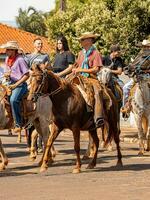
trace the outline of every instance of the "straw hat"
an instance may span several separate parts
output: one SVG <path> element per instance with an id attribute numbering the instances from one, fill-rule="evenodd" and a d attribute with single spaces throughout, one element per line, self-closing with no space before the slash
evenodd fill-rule
<path id="1" fill-rule="evenodd" d="M 5 44 L 2 44 L 0 47 L 1 48 L 6 49 L 10 49 L 19 50 L 20 49 L 17 41 L 9 41 Z"/>
<path id="2" fill-rule="evenodd" d="M 91 38 L 96 39 L 99 35 L 98 34 L 94 34 L 91 32 L 86 32 L 82 34 L 81 35 L 79 38 L 76 39 L 81 40 Z"/>
<path id="3" fill-rule="evenodd" d="M 150 40 L 148 40 L 144 39 L 143 41 L 138 43 L 136 46 L 140 46 L 138 47 L 145 46 L 150 46 Z"/>

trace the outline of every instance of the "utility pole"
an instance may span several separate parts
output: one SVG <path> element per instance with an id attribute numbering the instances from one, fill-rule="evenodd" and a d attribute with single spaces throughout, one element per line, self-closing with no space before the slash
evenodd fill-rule
<path id="1" fill-rule="evenodd" d="M 65 11 L 66 9 L 66 0 L 60 0 L 60 9 L 61 11 Z"/>

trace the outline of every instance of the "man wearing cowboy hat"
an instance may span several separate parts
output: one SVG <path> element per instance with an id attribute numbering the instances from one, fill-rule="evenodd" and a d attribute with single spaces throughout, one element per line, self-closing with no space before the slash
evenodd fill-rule
<path id="1" fill-rule="evenodd" d="M 135 45 L 141 48 L 141 50 L 136 57 L 133 62 L 129 66 L 133 67 L 133 65 L 135 70 L 137 65 L 143 73 L 150 73 L 150 40 L 148 40 L 144 39 L 143 41 L 138 43 L 139 44 Z M 127 116 L 124 113 L 130 112 L 130 108 L 131 108 L 130 102 L 128 102 L 128 98 L 131 90 L 135 83 L 133 78 L 131 78 L 131 80 L 124 85 L 123 90 L 123 106 L 121 110 L 123 114 L 123 116 Z"/>
<path id="2" fill-rule="evenodd" d="M 99 70 L 102 65 L 102 61 L 100 53 L 98 51 L 94 45 L 96 39 L 98 35 L 94 34 L 90 32 L 86 32 L 82 34 L 80 38 L 78 38 L 80 42 L 83 49 L 79 52 L 77 60 L 76 59 L 77 68 L 73 68 L 72 71 L 74 74 L 78 74 L 79 73 L 83 76 L 89 78 L 93 76 L 97 77 L 96 76 L 96 74 Z M 95 101 L 95 107 L 94 111 L 95 117 L 95 124 L 96 128 L 101 127 L 104 123 L 103 114 L 103 110 L 102 91 L 95 85 L 97 84 L 93 84 Z"/>
<path id="3" fill-rule="evenodd" d="M 18 53 L 19 49 L 19 45 L 18 45 L 17 41 L 8 41 L 7 43 L 0 46 L 0 48 L 6 49 L 6 52 L 7 56 L 5 61 L 5 65 L 7 70 L 6 72 L 10 79 L 11 84 L 10 84 L 9 88 L 11 89 L 10 102 L 12 110 L 13 117 L 15 122 L 15 127 L 14 131 L 17 132 L 19 132 L 20 131 L 23 124 L 21 114 L 20 101 L 21 103 L 22 98 L 27 92 L 27 85 L 26 81 L 29 77 L 29 74 L 28 67 L 23 57 Z"/>

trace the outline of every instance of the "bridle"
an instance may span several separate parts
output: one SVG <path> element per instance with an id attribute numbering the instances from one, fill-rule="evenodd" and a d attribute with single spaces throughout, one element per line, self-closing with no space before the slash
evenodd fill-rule
<path id="1" fill-rule="evenodd" d="M 34 102 L 38 102 L 37 101 L 40 96 L 46 97 L 44 96 L 49 96 L 49 97 L 53 96 L 61 91 L 62 89 L 63 88 L 59 87 L 55 90 L 50 93 L 45 94 L 41 92 L 43 91 L 42 90 L 43 88 L 45 83 L 45 79 L 46 79 L 48 75 L 47 70 L 44 70 L 43 73 L 34 73 L 30 76 L 34 77 L 38 76 L 42 76 L 42 80 L 40 85 L 38 87 L 36 91 L 37 92 L 31 93 L 33 96 L 33 98 L 32 98 Z"/>

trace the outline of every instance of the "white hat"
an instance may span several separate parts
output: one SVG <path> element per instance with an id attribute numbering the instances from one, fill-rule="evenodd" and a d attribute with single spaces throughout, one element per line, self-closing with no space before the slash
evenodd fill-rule
<path id="1" fill-rule="evenodd" d="M 150 46 L 150 40 L 148 40 L 144 39 L 143 41 L 138 43 L 136 46 L 142 47 L 143 45 L 143 47 L 146 46 Z"/>
<path id="2" fill-rule="evenodd" d="M 142 45 L 145 46 L 150 46 L 150 41 L 145 39 L 142 41 Z"/>
<path id="3" fill-rule="evenodd" d="M 2 44 L 0 47 L 1 48 L 6 49 L 10 49 L 19 50 L 20 49 L 17 41 L 9 41 L 5 44 Z"/>

